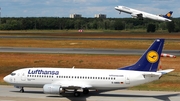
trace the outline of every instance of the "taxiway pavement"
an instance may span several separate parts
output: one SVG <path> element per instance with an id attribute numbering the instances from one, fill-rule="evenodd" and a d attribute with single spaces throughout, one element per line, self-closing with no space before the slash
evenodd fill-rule
<path id="1" fill-rule="evenodd" d="M 154 40 L 157 38 L 143 38 L 145 37 L 141 38 L 136 38 L 138 37 L 130 38 L 120 38 L 122 37 L 118 38 L 118 37 L 111 38 L 95 37 L 89 37 L 73 36 L 51 36 L 35 35 L 0 35 L 0 39 L 31 39 L 46 40 Z M 180 41 L 180 39 L 178 38 L 166 38 L 166 40 L 171 41 Z"/>
<path id="2" fill-rule="evenodd" d="M 146 50 L 134 49 L 105 49 L 89 48 L 41 48 L 25 47 L 0 47 L 0 52 L 10 52 L 27 53 L 54 53 L 58 54 L 56 53 L 65 54 L 118 54 L 133 55 L 131 54 L 139 55 L 143 54 L 145 51 Z M 163 50 L 163 53 L 170 54 L 177 56 L 180 56 L 180 51 L 178 50 Z"/>
<path id="3" fill-rule="evenodd" d="M 74 97 L 72 93 L 69 93 L 63 96 L 55 95 L 44 94 L 42 88 L 25 88 L 25 92 L 20 94 L 19 89 L 15 88 L 12 86 L 7 86 L 1 85 L 0 88 L 0 101 L 179 101 L 180 97 L 180 92 L 176 92 L 158 91 L 142 91 L 124 90 L 118 90 L 105 92 L 101 93 L 95 92 L 90 92 L 90 94 L 86 95 L 81 94 L 81 96 L 79 97 Z"/>

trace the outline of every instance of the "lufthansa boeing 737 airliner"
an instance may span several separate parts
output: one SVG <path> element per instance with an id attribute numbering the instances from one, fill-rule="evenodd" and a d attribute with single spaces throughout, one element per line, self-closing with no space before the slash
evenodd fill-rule
<path id="1" fill-rule="evenodd" d="M 4 81 L 13 85 L 16 87 L 22 89 L 19 91 L 24 92 L 24 87 L 42 87 L 44 92 L 44 93 L 53 94 L 62 94 L 67 92 L 68 91 L 72 91 L 74 92 L 74 96 L 80 96 L 80 92 L 81 90 L 84 94 L 88 94 L 90 89 L 91 90 L 111 90 L 122 89 L 142 84 L 157 80 L 164 74 L 171 72 L 174 69 L 169 69 L 165 70 L 157 71 L 160 58 L 164 43 L 164 39 L 156 39 L 153 44 L 149 47 L 138 61 L 134 64 L 130 66 L 116 69 L 118 70 L 102 69 L 78 69 L 74 68 L 70 69 L 66 68 L 50 68 L 46 67 L 32 68 L 25 68 L 13 71 L 13 72 L 5 77 L 4 76 Z"/>

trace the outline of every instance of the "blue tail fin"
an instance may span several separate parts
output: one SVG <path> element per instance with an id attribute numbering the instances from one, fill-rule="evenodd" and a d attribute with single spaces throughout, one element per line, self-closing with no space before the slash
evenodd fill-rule
<path id="1" fill-rule="evenodd" d="M 163 15 L 164 18 L 168 18 L 168 20 L 171 16 L 173 12 L 174 11 L 171 11 L 169 12 L 165 15 Z"/>
<path id="2" fill-rule="evenodd" d="M 153 44 L 149 47 L 138 61 L 133 65 L 122 68 L 119 68 L 119 70 L 128 70 L 143 71 L 148 71 L 155 72 L 157 71 L 159 62 L 163 47 L 164 43 L 164 39 L 156 39 Z"/>

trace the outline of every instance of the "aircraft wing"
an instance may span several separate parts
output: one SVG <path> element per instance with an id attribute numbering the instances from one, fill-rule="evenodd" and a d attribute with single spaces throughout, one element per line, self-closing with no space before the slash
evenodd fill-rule
<path id="1" fill-rule="evenodd" d="M 55 83 L 57 86 L 57 84 L 61 86 L 61 88 L 70 89 L 80 89 L 87 88 L 91 88 L 92 86 L 84 83 L 82 82 L 66 81 L 62 82 L 56 83 L 58 82 Z M 53 84 L 54 84 L 54 83 L 53 83 Z"/>

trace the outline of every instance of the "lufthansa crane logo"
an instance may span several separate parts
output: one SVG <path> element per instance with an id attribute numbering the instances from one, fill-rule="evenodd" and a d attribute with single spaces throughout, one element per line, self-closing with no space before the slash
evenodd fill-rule
<path id="1" fill-rule="evenodd" d="M 158 61 L 157 60 L 159 59 L 158 53 L 155 51 L 149 51 L 147 54 L 147 59 L 150 63 L 154 63 Z"/>
<path id="2" fill-rule="evenodd" d="M 166 15 L 169 17 L 172 15 L 169 13 Z"/>

